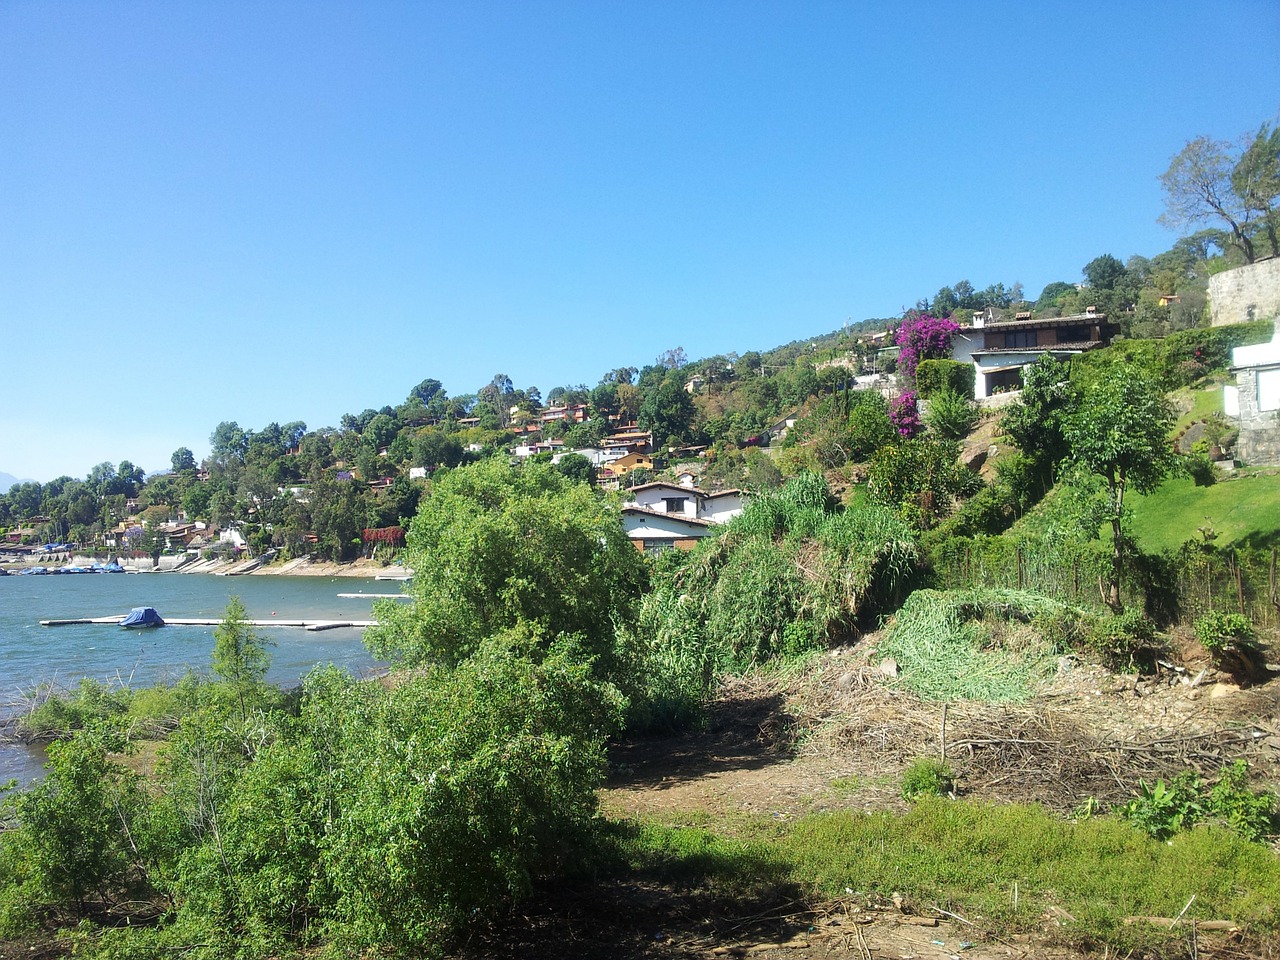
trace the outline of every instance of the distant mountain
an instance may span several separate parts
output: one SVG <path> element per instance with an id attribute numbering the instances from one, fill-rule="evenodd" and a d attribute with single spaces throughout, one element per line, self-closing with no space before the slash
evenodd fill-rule
<path id="1" fill-rule="evenodd" d="M 7 493 L 10 488 L 24 481 L 4 472 L 0 472 L 0 494 Z"/>

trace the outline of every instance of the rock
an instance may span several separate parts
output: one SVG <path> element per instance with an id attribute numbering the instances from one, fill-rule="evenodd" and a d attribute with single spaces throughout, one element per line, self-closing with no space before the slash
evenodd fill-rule
<path id="1" fill-rule="evenodd" d="M 1209 694 L 1210 699 L 1219 699 L 1227 697 L 1240 692 L 1240 687 L 1234 684 L 1223 682 L 1218 682 L 1211 687 Z"/>
<path id="2" fill-rule="evenodd" d="M 899 666 L 896 660 L 892 658 L 885 658 L 877 667 L 878 671 L 883 675 L 890 678 L 897 678 L 899 675 Z"/>

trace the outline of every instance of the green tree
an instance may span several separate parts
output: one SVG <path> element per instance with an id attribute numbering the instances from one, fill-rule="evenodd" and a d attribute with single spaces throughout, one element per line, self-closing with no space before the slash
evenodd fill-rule
<path id="1" fill-rule="evenodd" d="M 597 476 L 597 470 L 591 460 L 580 454 L 571 452 L 562 456 L 556 465 L 556 469 L 564 476 L 582 483 L 593 484 Z"/>
<path id="2" fill-rule="evenodd" d="M 195 470 L 197 465 L 193 454 L 191 450 L 184 446 L 174 451 L 171 458 L 171 464 L 172 470 L 176 473 L 181 473 Z"/>
<path id="3" fill-rule="evenodd" d="M 1104 254 L 1087 263 L 1082 271 L 1088 285 L 1093 290 L 1112 290 L 1124 283 L 1127 273 L 1125 265 L 1117 258 L 1109 254 Z"/>
<path id="4" fill-rule="evenodd" d="M 212 655 L 212 670 L 217 677 L 228 685 L 238 704 L 242 721 L 247 718 L 252 708 L 261 703 L 268 689 L 264 681 L 271 660 L 268 648 L 274 645 L 273 641 L 255 632 L 248 621 L 245 608 L 239 596 L 231 596 L 228 601 L 223 620 L 214 630 L 215 644 Z"/>
<path id="5" fill-rule="evenodd" d="M 1104 376 L 1084 386 L 1078 407 L 1063 420 L 1063 435 L 1074 461 L 1107 482 L 1107 512 L 1112 530 L 1112 560 L 1110 578 L 1104 588 L 1103 601 L 1115 612 L 1124 610 L 1119 588 L 1126 558 L 1122 523 L 1125 513 L 1125 492 L 1130 488 L 1142 493 L 1150 492 L 1180 466 L 1170 436 L 1175 418 L 1166 398 L 1155 382 L 1133 367 L 1120 366 L 1109 368 Z"/>
<path id="6" fill-rule="evenodd" d="M 1067 362 L 1058 360 L 1046 353 L 1023 370 L 1023 388 L 1017 401 L 1007 408 L 1000 425 L 1028 459 L 1030 476 L 1036 481 L 1036 488 L 1031 492 L 1035 499 L 1043 497 L 1053 485 L 1057 467 L 1068 454 L 1069 448 L 1064 434 L 1065 418 L 1074 410 L 1078 400 L 1077 392 L 1069 380 L 1070 368 Z"/>
<path id="7" fill-rule="evenodd" d="M 646 394 L 639 408 L 639 424 L 641 428 L 652 432 L 656 443 L 671 437 L 687 439 L 695 412 L 692 397 L 684 390 L 682 378 L 674 374 L 665 378 L 659 386 Z"/>
<path id="8" fill-rule="evenodd" d="M 1280 255 L 1280 240 L 1277 222 L 1280 218 L 1277 202 L 1280 198 L 1280 127 L 1270 128 L 1268 124 L 1263 124 L 1231 172 L 1231 184 L 1236 195 L 1241 198 L 1246 208 L 1260 217 L 1264 225 L 1273 255 Z"/>
<path id="9" fill-rule="evenodd" d="M 417 574 L 408 589 L 416 602 L 409 605 L 388 603 L 377 606 L 378 625 L 365 632 L 366 644 L 377 657 L 412 664 L 431 662 L 455 664 L 471 654 L 484 639 L 521 622 L 533 623 L 549 642 L 560 636 L 576 636 L 585 656 L 598 658 L 598 667 L 611 677 L 621 664 L 615 649 L 615 625 L 629 623 L 646 578 L 644 560 L 626 538 L 616 505 L 547 465 L 530 463 L 517 466 L 496 458 L 452 471 L 438 481 L 422 503 L 408 535 L 406 562 Z"/>

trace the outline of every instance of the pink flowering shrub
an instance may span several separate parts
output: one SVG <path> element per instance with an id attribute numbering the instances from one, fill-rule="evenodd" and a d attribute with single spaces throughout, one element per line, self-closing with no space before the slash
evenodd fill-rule
<path id="1" fill-rule="evenodd" d="M 909 439 L 914 437 L 923 430 L 923 424 L 919 415 L 917 395 L 912 391 L 908 391 L 901 394 L 890 403 L 888 416 L 900 435 Z"/>
<path id="2" fill-rule="evenodd" d="M 898 370 L 907 380 L 914 382 L 917 366 L 921 360 L 949 358 L 954 335 L 959 328 L 958 324 L 951 320 L 923 314 L 916 318 L 905 320 L 896 332 L 895 341 L 901 348 L 898 360 Z"/>

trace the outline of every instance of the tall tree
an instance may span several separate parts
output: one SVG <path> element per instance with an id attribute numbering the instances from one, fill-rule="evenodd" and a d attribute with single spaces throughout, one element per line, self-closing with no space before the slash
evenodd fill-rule
<path id="1" fill-rule="evenodd" d="M 1090 288 L 1097 290 L 1114 290 L 1126 280 L 1126 267 L 1119 259 L 1109 254 L 1104 254 L 1087 263 L 1083 269 L 1083 273 Z"/>
<path id="2" fill-rule="evenodd" d="M 1085 385 L 1077 408 L 1064 420 L 1063 433 L 1074 461 L 1107 481 L 1108 515 L 1112 530 L 1112 568 L 1101 599 L 1115 612 L 1123 611 L 1120 587 L 1125 561 L 1125 541 L 1122 526 L 1125 510 L 1125 495 L 1129 487 L 1143 494 L 1152 491 L 1180 465 L 1170 436 L 1175 417 L 1161 389 L 1136 368 L 1118 365 L 1108 370 L 1105 377 Z"/>
<path id="3" fill-rule="evenodd" d="M 1280 200 L 1280 127 L 1271 128 L 1265 123 L 1250 142 L 1231 174 L 1232 187 L 1247 209 L 1257 214 L 1264 224 L 1272 255 L 1280 255 L 1280 244 L 1278 240 L 1280 213 L 1276 203 Z"/>
<path id="4" fill-rule="evenodd" d="M 1237 164 L 1231 144 L 1202 136 L 1190 141 L 1172 160 L 1168 169 L 1159 178 L 1165 194 L 1165 213 L 1158 219 L 1166 225 L 1175 228 L 1218 222 L 1225 223 L 1229 229 L 1231 241 L 1242 253 L 1247 263 L 1253 263 L 1256 257 L 1249 227 L 1254 212 L 1237 194 L 1232 182 L 1232 174 Z"/>
<path id="5" fill-rule="evenodd" d="M 196 467 L 196 462 L 193 454 L 191 450 L 184 446 L 174 451 L 171 458 L 171 464 L 172 470 L 176 473 L 181 473 L 189 471 L 194 471 Z"/>

